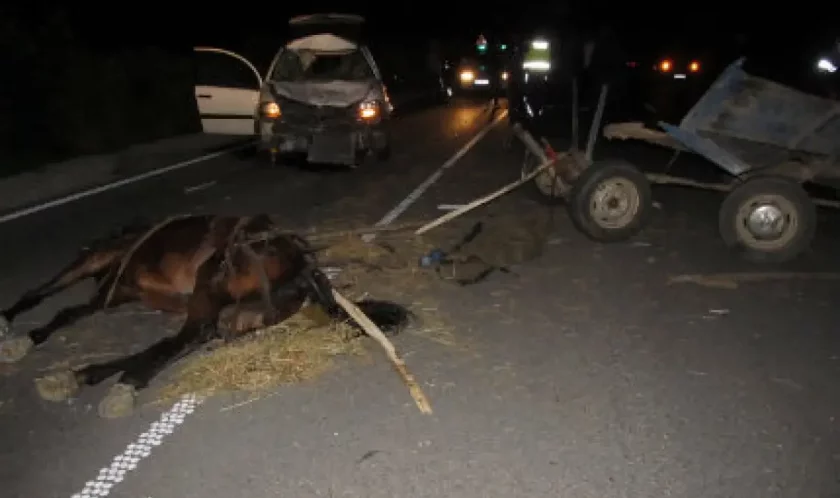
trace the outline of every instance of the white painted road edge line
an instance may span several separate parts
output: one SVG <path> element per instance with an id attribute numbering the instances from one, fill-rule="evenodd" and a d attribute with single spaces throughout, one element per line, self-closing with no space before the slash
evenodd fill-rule
<path id="1" fill-rule="evenodd" d="M 205 400 L 193 394 L 187 394 L 161 415 L 157 421 L 152 423 L 147 431 L 139 435 L 133 443 L 129 444 L 123 452 L 113 458 L 109 466 L 102 468 L 95 479 L 86 482 L 82 490 L 77 493 L 73 494 L 71 498 L 98 498 L 107 497 L 115 486 L 124 480 L 127 474 L 136 469 L 140 461 L 150 456 L 155 446 L 159 446 L 168 435 L 172 434 L 179 425 L 183 424 L 188 416 Z"/>
<path id="2" fill-rule="evenodd" d="M 508 114 L 506 108 L 490 123 L 484 127 L 468 142 L 424 181 L 419 185 L 404 199 L 387 213 L 374 225 L 378 227 L 390 225 L 410 207 L 415 202 L 442 176 L 445 171 L 453 166 L 470 150 L 496 125 Z M 376 233 L 366 234 L 361 238 L 366 242 L 370 242 L 376 238 Z"/>
<path id="3" fill-rule="evenodd" d="M 83 190 L 49 201 L 0 216 L 0 224 L 37 213 L 41 211 L 66 204 L 113 189 L 190 166 L 197 163 L 212 159 L 245 147 L 254 145 L 250 142 L 235 146 L 160 168 L 100 186 Z"/>

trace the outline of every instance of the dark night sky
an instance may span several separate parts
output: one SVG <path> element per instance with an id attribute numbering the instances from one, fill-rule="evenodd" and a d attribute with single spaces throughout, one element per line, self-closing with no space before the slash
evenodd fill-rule
<path id="1" fill-rule="evenodd" d="M 243 45 L 247 37 L 268 40 L 282 37 L 288 19 L 291 15 L 316 12 L 356 12 L 367 16 L 369 29 L 386 38 L 419 40 L 431 36 L 473 39 L 480 30 L 490 33 L 507 30 L 518 25 L 533 27 L 535 20 L 557 26 L 563 18 L 577 26 L 607 21 L 622 34 L 622 38 L 646 39 L 654 42 L 690 33 L 713 42 L 728 31 L 761 32 L 768 38 L 783 44 L 785 40 L 801 38 L 802 33 L 823 29 L 830 18 L 813 2 L 797 2 L 798 10 L 755 5 L 754 9 L 734 7 L 735 2 L 716 0 L 699 3 L 654 1 L 636 3 L 616 0 L 570 0 L 550 2 L 503 2 L 487 0 L 483 2 L 411 2 L 382 0 L 365 2 L 302 2 L 298 8 L 288 1 L 248 2 L 173 1 L 158 2 L 78 3 L 67 10 L 75 32 L 89 43 L 103 46 L 116 45 L 124 41 L 186 47 L 199 44 L 236 48 Z M 51 6 L 69 3 L 36 1 L 17 6 L 3 5 L 0 9 L 13 9 L 16 18 L 25 12 L 29 25 L 42 24 L 51 12 Z"/>

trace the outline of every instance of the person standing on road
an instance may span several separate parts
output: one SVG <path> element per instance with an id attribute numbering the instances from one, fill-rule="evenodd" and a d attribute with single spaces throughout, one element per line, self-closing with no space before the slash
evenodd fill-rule
<path id="1" fill-rule="evenodd" d="M 501 92 L 501 77 L 502 65 L 499 59 L 500 56 L 497 47 L 489 44 L 487 51 L 481 59 L 486 68 L 490 85 L 492 107 L 491 108 L 491 119 L 499 107 L 499 99 Z"/>

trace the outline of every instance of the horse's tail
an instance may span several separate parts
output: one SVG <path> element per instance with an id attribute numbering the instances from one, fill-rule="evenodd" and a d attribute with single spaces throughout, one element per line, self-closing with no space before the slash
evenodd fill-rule
<path id="1" fill-rule="evenodd" d="M 406 307 L 397 303 L 381 300 L 363 299 L 354 303 L 366 315 L 384 332 L 395 335 L 412 321 L 414 314 Z M 333 287 L 327 276 L 318 267 L 306 272 L 306 278 L 314 299 L 325 309 L 329 316 L 335 320 L 346 322 L 358 330 L 364 332 L 363 328 L 353 320 L 345 310 L 338 304 L 333 295 Z"/>

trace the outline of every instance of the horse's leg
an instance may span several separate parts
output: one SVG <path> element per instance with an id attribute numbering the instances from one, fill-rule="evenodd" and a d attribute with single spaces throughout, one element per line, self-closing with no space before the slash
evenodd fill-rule
<path id="1" fill-rule="evenodd" d="M 16 316 L 35 307 L 47 298 L 86 278 L 92 277 L 104 271 L 121 253 L 115 252 L 102 252 L 84 253 L 78 256 L 76 260 L 62 270 L 51 279 L 37 287 L 26 292 L 11 306 L 0 313 L 0 339 L 10 331 L 11 325 Z"/>
<path id="2" fill-rule="evenodd" d="M 217 324 L 220 312 L 229 299 L 221 290 L 217 282 L 213 279 L 219 268 L 222 258 L 214 257 L 204 263 L 197 274 L 195 288 L 186 305 L 187 316 L 184 324 L 178 334 L 161 340 L 150 347 L 119 362 L 114 362 L 110 369 L 97 371 L 96 366 L 87 367 L 79 372 L 78 379 L 89 385 L 103 380 L 115 366 L 121 368 L 123 373 L 119 379 L 99 405 L 99 416 L 110 418 L 128 415 L 133 409 L 137 391 L 146 387 L 157 374 L 180 357 L 187 355 L 212 339 L 217 334 Z"/>
<path id="3" fill-rule="evenodd" d="M 56 313 L 48 323 L 29 331 L 26 335 L 10 338 L 0 342 L 0 363 L 13 363 L 22 359 L 34 347 L 46 342 L 55 332 L 76 322 L 102 309 L 104 305 L 105 295 L 100 289 L 88 302 L 78 305 L 65 308 Z M 112 298 L 109 307 L 117 306 L 134 300 L 125 293 L 118 290 Z"/>

